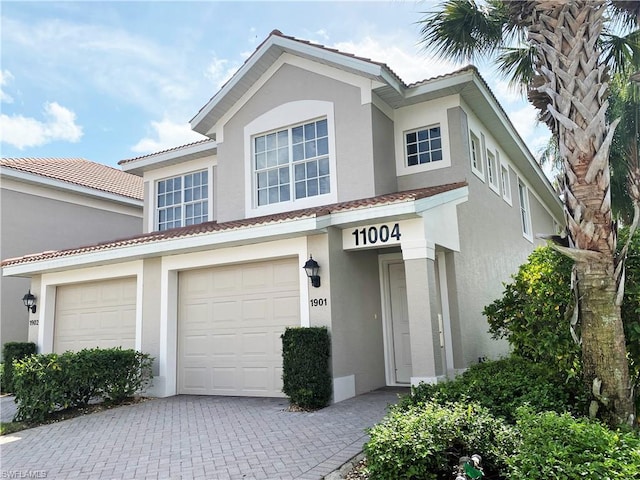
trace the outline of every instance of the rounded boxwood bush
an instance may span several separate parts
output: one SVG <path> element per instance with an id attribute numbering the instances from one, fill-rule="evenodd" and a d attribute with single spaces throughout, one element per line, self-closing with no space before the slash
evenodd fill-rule
<path id="1" fill-rule="evenodd" d="M 484 468 L 486 475 L 496 475 L 506 468 L 505 458 L 514 454 L 518 441 L 515 429 L 504 421 L 495 417 L 485 408 L 476 404 L 459 403 L 443 405 L 429 402 L 403 409 L 393 409 L 382 422 L 367 431 L 371 437 L 364 449 L 366 454 L 370 479 L 431 479 L 436 480 L 453 478 L 452 473 L 457 466 L 461 456 L 469 456 L 476 453 L 482 455 Z"/>

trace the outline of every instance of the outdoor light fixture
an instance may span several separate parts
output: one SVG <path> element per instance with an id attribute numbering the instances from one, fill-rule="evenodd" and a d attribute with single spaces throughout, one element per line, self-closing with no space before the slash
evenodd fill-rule
<path id="1" fill-rule="evenodd" d="M 36 312 L 36 297 L 29 291 L 29 292 L 23 296 L 22 300 L 24 304 L 31 313 L 35 314 Z"/>
<path id="2" fill-rule="evenodd" d="M 311 281 L 312 287 L 320 287 L 320 276 L 318 275 L 319 265 L 315 260 L 314 261 L 311 255 L 309 259 L 305 264 L 303 268 Z"/>

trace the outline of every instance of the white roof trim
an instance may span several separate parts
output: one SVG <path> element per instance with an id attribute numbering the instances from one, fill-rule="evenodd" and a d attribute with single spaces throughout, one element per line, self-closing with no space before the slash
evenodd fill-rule
<path id="1" fill-rule="evenodd" d="M 29 172 L 14 169 L 9 167 L 1 166 L 0 171 L 1 176 L 26 183 L 35 184 L 59 190 L 67 191 L 77 194 L 101 199 L 138 208 L 142 208 L 143 204 L 143 200 L 139 200 L 134 198 L 93 188 L 80 185 L 70 182 L 60 180 Z"/>
<path id="2" fill-rule="evenodd" d="M 133 170 L 137 170 L 145 167 L 155 165 L 189 155 L 195 155 L 209 151 L 213 154 L 217 147 L 215 140 L 211 140 L 206 142 L 198 143 L 194 145 L 190 144 L 175 148 L 168 151 L 161 152 L 148 155 L 122 163 L 121 166 L 122 170 L 126 172 Z"/>
<path id="3" fill-rule="evenodd" d="M 452 202 L 456 204 L 465 201 L 468 195 L 468 186 L 460 188 L 422 199 L 334 213 L 316 217 L 289 220 L 240 228 L 157 241 L 59 257 L 32 263 L 20 263 L 3 267 L 3 276 L 28 276 L 52 271 L 124 262 L 147 257 L 158 257 L 192 251 L 201 251 L 211 247 L 230 246 L 237 244 L 257 243 L 278 238 L 297 236 L 321 232 L 330 226 L 340 226 L 345 227 L 350 224 L 392 217 L 396 218 L 401 217 L 406 218 L 419 215 L 423 212 L 443 204 Z"/>

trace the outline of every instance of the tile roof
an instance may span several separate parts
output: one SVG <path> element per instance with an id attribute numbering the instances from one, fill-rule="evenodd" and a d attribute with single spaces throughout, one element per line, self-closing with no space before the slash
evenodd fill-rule
<path id="1" fill-rule="evenodd" d="M 119 160 L 117 164 L 121 165 L 125 164 L 145 158 L 154 156 L 178 150 L 196 145 L 205 143 L 210 142 L 215 144 L 215 141 L 209 138 L 205 138 L 191 143 L 177 146 L 156 152 L 151 153 L 128 159 Z"/>
<path id="2" fill-rule="evenodd" d="M 319 217 L 335 213 L 414 201 L 433 196 L 467 186 L 467 181 L 381 195 L 374 197 L 338 203 L 277 214 L 220 223 L 214 222 L 209 222 L 139 235 L 114 241 L 65 250 L 43 252 L 5 260 L 0 263 L 1 267 L 47 260 L 56 258 L 114 249 L 130 246 L 216 233 L 220 232 L 254 227 L 261 225 L 273 224 L 298 219 Z"/>
<path id="3" fill-rule="evenodd" d="M 138 200 L 143 200 L 143 182 L 142 178 L 105 165 L 80 158 L 0 158 L 0 166 L 27 173 L 97 190 Z"/>

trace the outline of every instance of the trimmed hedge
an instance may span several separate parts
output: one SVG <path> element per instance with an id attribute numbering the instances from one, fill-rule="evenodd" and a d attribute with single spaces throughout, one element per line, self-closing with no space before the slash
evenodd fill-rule
<path id="1" fill-rule="evenodd" d="M 287 328 L 282 336 L 283 348 L 283 391 L 289 398 L 292 404 L 308 409 L 315 409 L 324 407 L 329 403 L 332 393 L 332 383 L 329 365 L 330 351 L 330 340 L 328 330 L 324 327 L 313 327 L 309 328 Z"/>
<path id="2" fill-rule="evenodd" d="M 586 411 L 586 400 L 581 382 L 576 378 L 565 380 L 562 375 L 546 364 L 539 364 L 514 356 L 478 364 L 472 366 L 461 375 L 452 380 L 436 384 L 421 384 L 412 388 L 412 395 L 403 397 L 396 408 L 402 409 L 430 401 L 442 404 L 453 402 L 474 402 L 490 409 L 493 415 L 504 419 L 515 424 L 517 408 L 528 404 L 534 411 L 554 411 L 562 413 L 567 411 L 578 414 Z"/>
<path id="3" fill-rule="evenodd" d="M 514 427 L 509 425 L 503 420 L 493 417 L 487 408 L 472 403 L 466 404 L 462 403 L 442 405 L 429 402 L 405 410 L 393 409 L 382 422 L 367 431 L 371 438 L 364 448 L 370 479 L 418 479 L 422 480 L 451 479 L 460 457 L 479 453 L 482 457 L 485 474 L 491 479 L 506 470 L 506 458 L 516 450 L 517 436 Z"/>
<path id="4" fill-rule="evenodd" d="M 521 409 L 518 413 L 517 427 L 520 434 L 521 443 L 517 453 L 507 459 L 511 478 L 524 478 L 531 480 L 564 479 L 570 480 L 595 479 L 627 480 L 640 478 L 640 437 L 638 433 L 614 431 L 599 423 L 586 418 L 576 419 L 567 414 L 560 415 L 550 412 L 536 414 L 526 409 Z"/>
<path id="5" fill-rule="evenodd" d="M 0 390 L 4 393 L 13 393 L 13 360 L 19 360 L 36 353 L 36 344 L 32 342 L 9 342 L 3 345 L 3 357 L 4 365 L 2 375 L 1 386 Z"/>
<path id="6" fill-rule="evenodd" d="M 42 421 L 49 415 L 58 410 L 86 405 L 92 398 L 112 403 L 119 403 L 148 387 L 152 378 L 152 359 L 149 355 L 132 350 L 124 350 L 120 348 L 102 349 L 98 348 L 60 354 L 48 354 L 34 355 L 14 363 L 14 389 L 15 399 L 18 406 L 15 421 Z"/>

